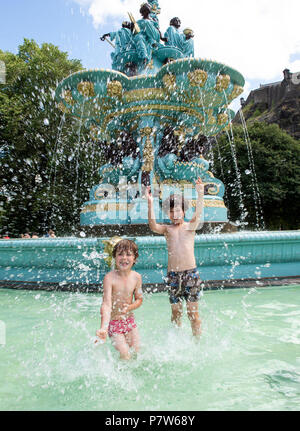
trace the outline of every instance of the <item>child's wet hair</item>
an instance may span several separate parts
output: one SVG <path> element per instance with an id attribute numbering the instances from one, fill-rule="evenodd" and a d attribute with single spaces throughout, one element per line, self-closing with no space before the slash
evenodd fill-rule
<path id="1" fill-rule="evenodd" d="M 176 207 L 180 206 L 185 214 L 188 211 L 189 207 L 189 202 L 185 199 L 184 199 L 183 195 L 177 194 L 171 194 L 163 203 L 163 211 L 167 214 Z"/>
<path id="2" fill-rule="evenodd" d="M 125 251 L 130 251 L 134 254 L 135 260 L 137 260 L 139 256 L 138 247 L 133 241 L 126 239 L 119 241 L 115 246 L 112 253 L 114 260 L 116 257 L 117 253 Z"/>

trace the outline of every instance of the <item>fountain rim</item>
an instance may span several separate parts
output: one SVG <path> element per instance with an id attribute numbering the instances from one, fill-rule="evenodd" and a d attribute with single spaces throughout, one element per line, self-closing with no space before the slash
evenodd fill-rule
<path id="1" fill-rule="evenodd" d="M 293 240 L 300 240 L 300 231 L 244 231 L 234 233 L 196 234 L 195 238 L 195 242 L 202 243 L 213 242 L 213 243 L 222 241 L 227 242 L 245 242 L 264 237 L 266 241 L 275 240 L 280 240 L 284 241 Z M 14 246 L 19 245 L 25 246 L 25 248 L 30 248 L 32 247 L 41 248 L 46 245 L 50 244 L 54 248 L 61 245 L 81 244 L 85 242 L 88 245 L 96 245 L 103 240 L 109 239 L 111 238 L 107 236 L 99 237 L 88 237 L 84 238 L 72 237 L 64 237 L 52 239 L 45 238 L 33 239 L 20 239 L 0 240 L 0 248 L 14 248 Z M 142 237 L 131 235 L 121 235 L 127 238 L 134 238 L 137 242 L 141 243 L 143 239 L 147 239 L 144 245 L 148 245 L 151 243 L 164 242 L 165 238 L 162 236 L 150 236 Z"/>
<path id="2" fill-rule="evenodd" d="M 122 80 L 123 78 L 125 83 L 141 81 L 143 80 L 147 82 L 161 77 L 161 75 L 167 72 L 168 74 L 177 65 L 181 63 L 187 63 L 196 65 L 200 67 L 205 64 L 209 65 L 215 65 L 219 69 L 218 74 L 222 73 L 223 74 L 229 73 L 234 80 L 237 85 L 244 87 L 245 83 L 245 80 L 242 74 L 235 69 L 223 63 L 217 62 L 211 59 L 195 58 L 182 58 L 174 61 L 161 67 L 161 69 L 154 75 L 141 75 L 130 77 L 123 73 L 112 69 L 107 69 L 101 68 L 97 69 L 85 69 L 71 74 L 59 82 L 59 83 L 56 89 L 55 95 L 59 102 L 62 100 L 61 92 L 65 83 L 75 76 L 78 77 L 87 75 L 96 72 L 103 72 L 111 74 L 114 76 L 118 75 Z"/>

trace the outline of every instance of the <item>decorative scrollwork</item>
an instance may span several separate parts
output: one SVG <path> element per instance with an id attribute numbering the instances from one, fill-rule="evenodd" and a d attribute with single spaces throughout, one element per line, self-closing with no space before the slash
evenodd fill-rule
<path id="1" fill-rule="evenodd" d="M 230 77 L 231 76 L 222 74 L 218 76 L 217 75 L 216 82 L 216 88 L 215 86 L 216 91 L 220 92 L 227 89 L 229 87 L 230 81 Z"/>
<path id="2" fill-rule="evenodd" d="M 123 92 L 123 88 L 121 82 L 120 82 L 116 80 L 114 81 L 110 81 L 107 85 L 107 93 L 109 97 L 116 97 L 120 98 L 121 97 Z"/>
<path id="3" fill-rule="evenodd" d="M 92 82 L 86 81 L 82 81 L 77 85 L 77 89 L 79 93 L 85 97 L 95 97 L 94 85 Z"/>
<path id="4" fill-rule="evenodd" d="M 218 115 L 218 125 L 223 125 L 227 123 L 229 118 L 227 113 L 222 113 Z"/>
<path id="5" fill-rule="evenodd" d="M 170 92 L 175 90 L 176 86 L 176 76 L 173 74 L 169 73 L 163 76 L 163 82 L 166 89 Z"/>
<path id="6" fill-rule="evenodd" d="M 143 164 L 142 171 L 145 172 L 150 172 L 153 170 L 154 162 L 154 150 L 151 141 L 152 128 L 148 127 L 143 128 L 145 129 L 141 129 L 141 135 L 142 137 L 146 137 L 146 142 L 144 147 L 143 156 L 144 163 Z"/>
<path id="7" fill-rule="evenodd" d="M 70 111 L 65 105 L 63 102 L 61 102 L 58 104 L 58 108 L 64 113 L 70 113 Z"/>
<path id="8" fill-rule="evenodd" d="M 64 90 L 63 95 L 64 100 L 65 100 L 67 104 L 68 102 L 68 104 L 73 106 L 76 103 L 74 99 L 73 100 L 72 91 L 70 90 Z"/>
<path id="9" fill-rule="evenodd" d="M 208 109 L 210 110 L 207 110 L 207 124 L 210 125 L 215 125 L 216 123 L 216 119 L 215 117 L 212 109 Z"/>
<path id="10" fill-rule="evenodd" d="M 242 87 L 238 85 L 234 85 L 234 87 L 232 93 L 228 96 L 228 100 L 233 100 L 239 96 L 239 95 L 243 93 L 244 90 L 243 87 Z"/>
<path id="11" fill-rule="evenodd" d="M 199 69 L 197 69 L 193 71 L 188 73 L 188 78 L 190 82 L 191 86 L 195 87 L 199 86 L 202 87 L 204 86 L 206 82 L 208 77 L 208 73 L 206 71 Z"/>

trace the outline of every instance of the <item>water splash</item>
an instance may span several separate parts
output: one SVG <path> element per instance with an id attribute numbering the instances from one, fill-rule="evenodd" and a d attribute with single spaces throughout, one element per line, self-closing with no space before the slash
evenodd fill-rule
<path id="1" fill-rule="evenodd" d="M 247 216 L 247 213 L 243 198 L 242 188 L 241 175 L 240 170 L 238 166 L 237 156 L 235 143 L 233 131 L 231 121 L 230 124 L 230 135 L 227 129 L 226 134 L 230 145 L 233 162 L 236 176 L 236 180 L 235 184 L 237 196 L 239 201 L 239 207 L 241 212 L 240 219 L 240 224 L 242 228 L 246 225 L 245 221 Z"/>
<path id="2" fill-rule="evenodd" d="M 55 196 L 56 175 L 57 171 L 58 159 L 57 161 L 58 151 L 58 145 L 61 144 L 61 140 L 63 129 L 65 122 L 65 113 L 64 113 L 61 118 L 60 123 L 58 129 L 57 138 L 54 147 L 54 149 L 51 163 L 50 164 L 49 180 L 48 193 L 49 196 Z M 51 181 L 52 179 L 53 165 L 54 167 L 53 182 Z"/>
<path id="3" fill-rule="evenodd" d="M 3 408 L 19 410 L 109 410 L 117 411 L 134 410 L 189 410 L 191 397 L 195 410 L 259 410 L 269 408 L 295 409 L 299 404 L 299 394 L 296 390 L 299 375 L 299 361 L 296 354 L 299 344 L 290 337 L 284 339 L 284 335 L 297 324 L 299 334 L 299 287 L 292 288 L 242 289 L 215 292 L 207 291 L 199 304 L 203 331 L 200 343 L 195 343 L 191 336 L 191 330 L 185 308 L 182 328 L 178 329 L 171 326 L 167 294 L 146 294 L 143 306 L 135 313 L 142 340 L 142 349 L 137 359 L 128 363 L 121 362 L 110 341 L 103 345 L 95 344 L 95 332 L 100 322 L 101 296 L 96 294 L 32 292 L 1 290 L 1 317 L 6 321 L 8 330 L 7 345 L 1 349 L 0 377 L 3 383 L 0 388 L 0 396 Z"/>
<path id="4" fill-rule="evenodd" d="M 252 182 L 252 186 L 254 198 L 255 211 L 257 228 L 259 230 L 265 230 L 266 227 L 265 224 L 263 212 L 261 199 L 259 187 L 256 172 L 254 159 L 253 154 L 253 150 L 245 119 L 241 108 L 239 112 L 244 132 L 245 140 L 247 148 L 249 162 L 250 166 L 250 170 Z"/>

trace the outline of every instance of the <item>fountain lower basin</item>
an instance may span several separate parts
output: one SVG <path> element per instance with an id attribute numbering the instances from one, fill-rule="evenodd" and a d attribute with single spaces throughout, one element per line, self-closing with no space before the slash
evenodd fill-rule
<path id="1" fill-rule="evenodd" d="M 101 288 L 101 282 L 105 273 L 110 270 L 105 260 L 103 238 L 62 238 L 56 239 L 22 240 L 1 240 L 0 245 L 0 286 L 5 287 L 58 289 L 65 290 L 72 288 L 94 291 Z M 253 280 L 253 284 L 261 279 L 271 278 L 300 277 L 300 231 L 287 231 L 285 232 L 249 232 L 229 234 L 197 235 L 195 242 L 195 253 L 197 265 L 201 273 L 202 281 L 207 282 L 216 281 L 216 285 L 221 287 L 224 282 L 233 281 Z M 146 236 L 134 238 L 139 247 L 140 257 L 134 269 L 143 275 L 144 286 L 162 285 L 167 271 L 167 251 L 165 238 L 157 236 Z"/>

